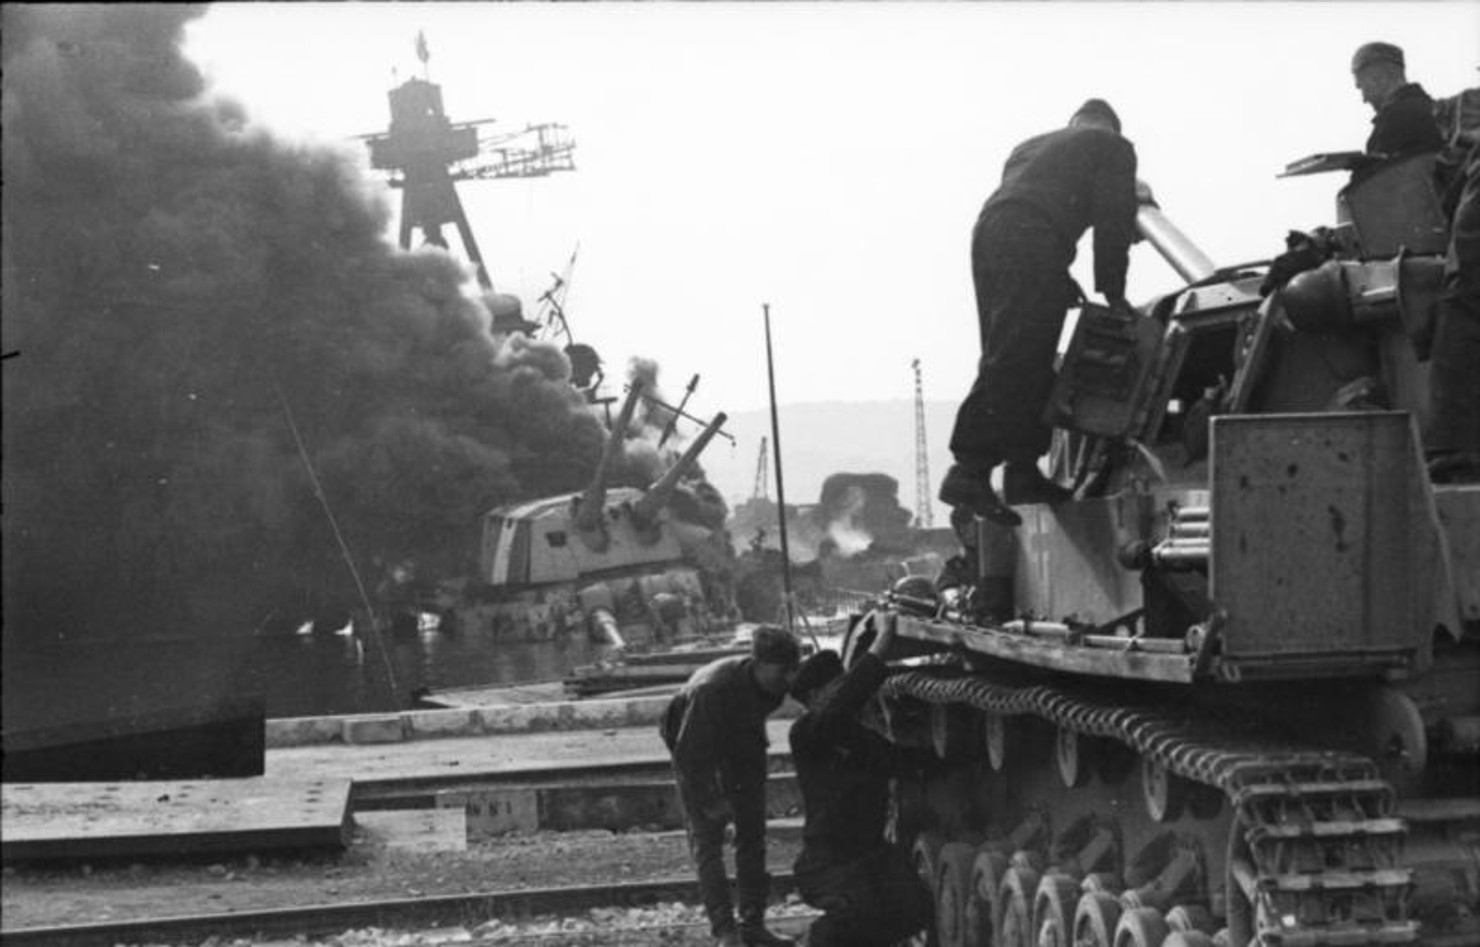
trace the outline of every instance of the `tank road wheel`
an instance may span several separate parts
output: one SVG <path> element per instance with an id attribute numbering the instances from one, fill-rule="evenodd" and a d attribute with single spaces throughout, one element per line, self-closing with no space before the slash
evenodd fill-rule
<path id="1" fill-rule="evenodd" d="M 1147 755 L 1141 759 L 1141 776 L 1142 798 L 1148 813 L 1155 822 L 1164 823 L 1175 821 L 1182 815 L 1189 785 L 1185 779 L 1171 772 Z"/>
<path id="2" fill-rule="evenodd" d="M 1039 876 L 1037 872 L 1028 867 L 1016 866 L 1008 868 L 999 891 L 999 910 L 1000 918 L 995 947 L 1033 947 L 1036 939 L 1033 928 L 1032 903 L 1038 886 Z"/>
<path id="3" fill-rule="evenodd" d="M 1173 933 L 1200 933 L 1211 936 L 1217 929 L 1217 924 L 1209 910 L 1201 905 L 1176 905 L 1167 912 L 1165 919 L 1168 927 Z"/>
<path id="4" fill-rule="evenodd" d="M 1064 785 L 1068 788 L 1083 787 L 1088 783 L 1092 769 L 1089 758 L 1089 747 L 1087 739 L 1074 731 L 1065 727 L 1060 727 L 1057 731 L 1055 746 L 1055 756 L 1058 772 Z"/>
<path id="5" fill-rule="evenodd" d="M 984 748 L 992 772 L 1002 772 L 1009 758 L 1015 755 L 1016 729 L 1005 715 L 989 712 L 984 715 L 982 727 Z"/>
<path id="6" fill-rule="evenodd" d="M 1079 887 L 1070 876 L 1059 872 L 1054 872 L 1041 877 L 1034 902 L 1033 925 L 1037 947 L 1074 947 L 1073 934 L 1073 914 L 1079 895 Z"/>
<path id="7" fill-rule="evenodd" d="M 1116 927 L 1113 947 L 1161 947 L 1169 933 L 1168 927 L 1160 912 L 1153 908 L 1142 907 L 1129 910 L 1122 914 Z"/>
<path id="8" fill-rule="evenodd" d="M 944 839 L 933 831 L 923 831 L 916 836 L 911 855 L 915 871 L 930 892 L 934 903 L 938 903 L 938 894 L 936 886 L 937 876 L 940 866 L 940 856 L 944 846 Z M 937 941 L 933 922 L 926 929 L 913 937 L 908 943 L 916 947 L 936 947 Z"/>
<path id="9" fill-rule="evenodd" d="M 1115 896 L 1125 889 L 1121 876 L 1114 872 L 1092 872 L 1081 881 L 1080 887 L 1083 892 L 1101 892 Z"/>
<path id="10" fill-rule="evenodd" d="M 976 851 L 974 846 L 959 842 L 944 844 L 938 855 L 937 881 L 934 887 L 936 914 L 936 939 L 940 947 L 973 947 L 976 943 L 969 928 L 967 907 L 973 896 L 972 880 Z"/>
<path id="11" fill-rule="evenodd" d="M 966 925 L 971 943 L 981 947 L 994 947 L 995 933 L 999 928 L 1001 918 L 999 893 L 1003 879 L 1009 867 L 1008 858 L 999 851 L 984 846 L 978 850 L 973 866 L 972 875 L 973 896 L 966 905 Z"/>
<path id="12" fill-rule="evenodd" d="M 1073 926 L 1075 947 L 1113 947 L 1115 931 L 1122 912 L 1122 906 L 1116 897 L 1104 891 L 1091 891 L 1081 896 L 1075 911 Z"/>
<path id="13" fill-rule="evenodd" d="M 944 843 L 943 839 L 934 832 L 926 831 L 920 833 L 916 838 L 912 848 L 912 862 L 918 875 L 923 883 L 933 891 L 939 864 L 939 855 Z"/>

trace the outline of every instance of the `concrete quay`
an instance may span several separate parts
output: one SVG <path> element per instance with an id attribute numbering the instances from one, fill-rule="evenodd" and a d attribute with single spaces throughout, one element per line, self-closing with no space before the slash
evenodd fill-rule
<path id="1" fill-rule="evenodd" d="M 394 713 L 268 719 L 265 724 L 265 739 L 268 750 L 326 744 L 360 745 L 394 743 L 441 738 L 472 737 L 500 734 L 553 732 L 630 727 L 655 727 L 669 698 L 660 695 L 632 698 L 405 711 Z"/>
<path id="2" fill-rule="evenodd" d="M 600 699 L 400 711 L 392 713 L 268 719 L 265 723 L 265 742 L 268 750 L 326 744 L 369 745 L 446 738 L 473 737 L 502 734 L 550 733 L 621 728 L 655 728 L 670 698 L 667 694 Z M 801 708 L 788 699 L 775 715 L 776 720 L 796 716 Z"/>
<path id="3" fill-rule="evenodd" d="M 352 783 L 352 807 L 356 813 L 392 810 L 459 810 L 465 814 L 468 840 L 516 833 L 589 829 L 661 831 L 681 827 L 682 818 L 667 751 L 658 735 L 657 720 L 667 697 L 449 710 L 422 710 L 393 714 L 268 721 L 277 735 L 265 753 L 265 778 L 270 780 L 343 779 Z M 774 820 L 794 817 L 800 810 L 800 800 L 790 762 L 787 734 L 792 720 L 777 716 L 768 722 L 771 781 L 768 791 L 768 813 Z"/>

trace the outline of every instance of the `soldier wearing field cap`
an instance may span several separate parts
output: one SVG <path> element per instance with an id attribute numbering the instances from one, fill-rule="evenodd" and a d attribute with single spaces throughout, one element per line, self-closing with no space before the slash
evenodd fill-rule
<path id="1" fill-rule="evenodd" d="M 721 658 L 697 670 L 671 701 L 660 725 L 661 735 L 672 756 L 679 794 L 686 820 L 691 853 L 697 869 L 703 903 L 717 945 L 790 945 L 793 941 L 773 935 L 763 926 L 769 883 L 765 862 L 767 751 L 766 719 L 784 700 L 800 665 L 800 648 L 795 636 L 778 626 L 761 626 L 754 631 L 750 654 Z M 724 831 L 733 822 L 739 916 L 737 927 L 723 857 Z"/>
<path id="2" fill-rule="evenodd" d="M 1359 47 L 1353 55 L 1351 67 L 1355 85 L 1361 92 L 1363 100 L 1374 109 L 1373 128 L 1364 150 L 1371 155 L 1394 156 L 1438 150 L 1443 143 L 1443 136 L 1434 116 L 1434 102 L 1419 84 L 1407 81 L 1404 52 L 1392 43 L 1370 42 Z"/>
<path id="3" fill-rule="evenodd" d="M 939 499 L 1007 527 L 1022 524 L 1012 505 L 1063 502 L 1073 492 L 1044 476 L 1037 460 L 1049 447 L 1052 429 L 1042 420 L 1055 379 L 1054 363 L 1058 341 L 1069 309 L 1083 296 L 1070 271 L 1081 237 L 1092 228 L 1095 288 L 1112 307 L 1132 316 L 1125 298 L 1129 247 L 1137 238 L 1136 154 L 1132 143 L 1122 135 L 1120 117 L 1106 101 L 1092 97 L 1074 112 L 1067 125 L 1032 137 L 1012 149 L 998 185 L 981 208 L 971 235 L 970 256 L 981 348 L 977 377 L 958 410 L 949 445 L 955 460 L 940 484 Z M 1003 497 L 999 497 L 990 482 L 994 469 L 1002 466 Z"/>

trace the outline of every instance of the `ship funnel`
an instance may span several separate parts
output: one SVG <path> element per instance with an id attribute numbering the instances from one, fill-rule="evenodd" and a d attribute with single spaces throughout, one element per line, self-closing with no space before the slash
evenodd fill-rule
<path id="1" fill-rule="evenodd" d="M 716 415 L 680 458 L 632 507 L 633 518 L 640 524 L 648 524 L 654 520 L 658 512 L 668 501 L 681 479 L 695 464 L 699 455 L 718 431 L 728 417 L 722 412 Z"/>
<path id="2" fill-rule="evenodd" d="M 1154 202 L 1148 185 L 1137 180 L 1137 195 L 1140 202 L 1136 214 L 1137 230 L 1179 274 L 1190 283 L 1200 282 L 1217 272 L 1217 267 L 1182 231 L 1165 216 Z"/>
<path id="3" fill-rule="evenodd" d="M 606 483 L 612 463 L 620 450 L 622 442 L 640 396 L 643 384 L 640 380 L 634 380 L 606 443 L 596 471 L 581 498 L 573 522 L 577 530 L 583 534 L 595 533 L 600 526 L 605 497 Z"/>

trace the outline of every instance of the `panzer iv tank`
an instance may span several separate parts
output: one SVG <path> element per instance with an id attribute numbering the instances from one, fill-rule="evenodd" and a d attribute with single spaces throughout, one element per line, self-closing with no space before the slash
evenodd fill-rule
<path id="1" fill-rule="evenodd" d="M 871 640 L 877 620 L 894 620 L 899 632 L 871 723 L 895 743 L 932 747 L 940 764 L 896 783 L 893 829 L 936 896 L 934 942 L 944 947 L 1200 947 L 1208 944 L 1480 944 L 1480 486 L 1431 483 L 1418 434 L 1427 405 L 1427 368 L 1414 351 L 1438 304 L 1446 228 L 1433 188 L 1434 155 L 1418 155 L 1358 170 L 1338 195 L 1338 222 L 1324 233 L 1326 254 L 1274 289 L 1270 262 L 1218 269 L 1152 204 L 1139 209 L 1139 229 L 1189 284 L 1144 306 L 1133 321 L 1087 306 L 1065 353 L 1048 412 L 1057 429 L 1052 471 L 1077 492 L 1057 507 L 1026 506 L 1018 529 L 975 521 L 975 583 L 890 596 L 844 640 L 844 661 Z"/>

